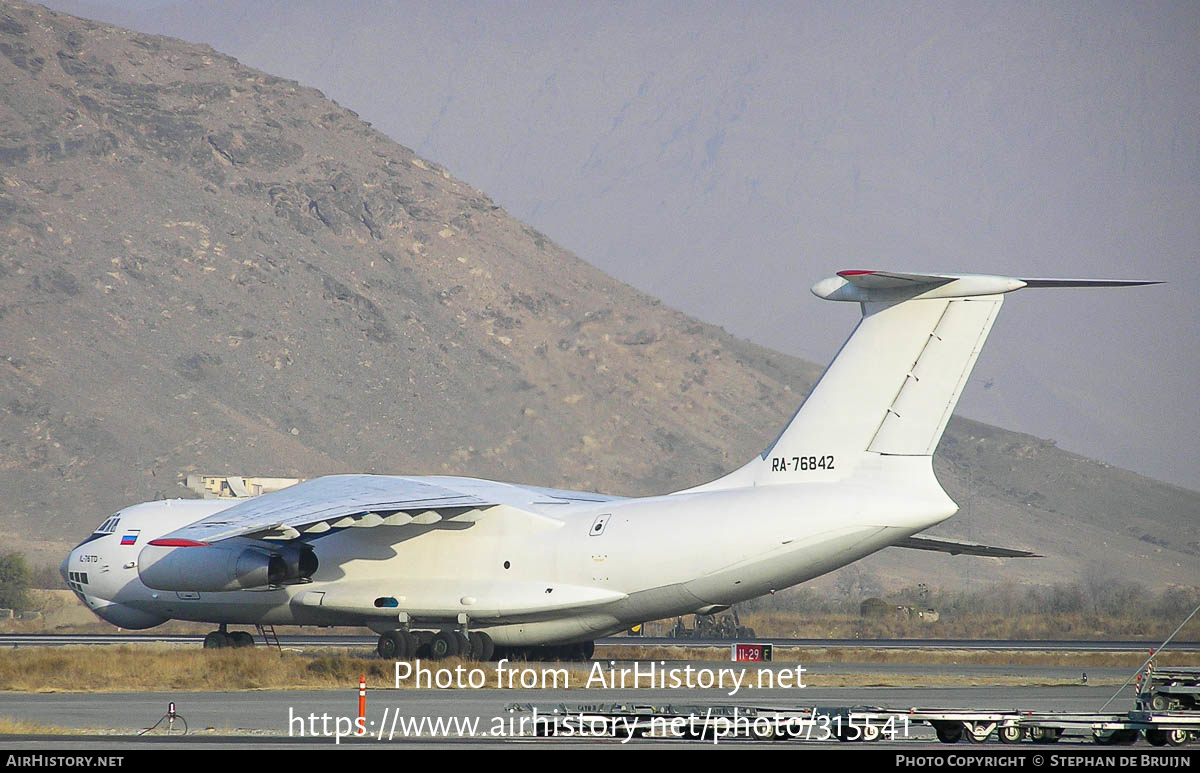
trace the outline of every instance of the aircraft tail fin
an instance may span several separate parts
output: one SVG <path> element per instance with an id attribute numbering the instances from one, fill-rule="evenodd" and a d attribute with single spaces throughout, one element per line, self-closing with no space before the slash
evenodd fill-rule
<path id="1" fill-rule="evenodd" d="M 878 471 L 893 457 L 924 458 L 904 465 L 905 471 L 928 465 L 1007 293 L 1026 287 L 1098 287 L 1154 284 L 1143 280 L 1025 279 L 989 275 L 904 273 L 877 271 L 843 271 L 814 285 L 811 292 L 826 300 L 860 302 L 863 317 L 785 429 L 761 455 L 742 468 L 699 489 L 845 479 L 865 465 Z"/>

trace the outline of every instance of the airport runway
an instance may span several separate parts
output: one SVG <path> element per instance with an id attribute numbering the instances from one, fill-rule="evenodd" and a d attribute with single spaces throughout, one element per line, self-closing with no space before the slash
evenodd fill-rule
<path id="1" fill-rule="evenodd" d="M 910 639 L 819 639 L 762 638 L 737 641 L 745 643 L 761 643 L 781 647 L 840 649 L 955 650 L 1052 651 L 1057 652 L 1146 652 L 1158 646 L 1158 642 L 1138 641 Z M 204 635 L 108 634 L 0 634 L 0 647 L 84 645 L 144 643 L 148 642 L 196 645 L 202 644 Z M 355 647 L 374 648 L 378 638 L 372 635 L 331 635 L 286 634 L 278 636 L 282 647 Z M 726 639 L 692 639 L 612 637 L 595 640 L 597 645 L 621 647 L 728 647 L 733 641 Z M 1168 649 L 1172 651 L 1200 652 L 1200 641 L 1171 642 Z"/>

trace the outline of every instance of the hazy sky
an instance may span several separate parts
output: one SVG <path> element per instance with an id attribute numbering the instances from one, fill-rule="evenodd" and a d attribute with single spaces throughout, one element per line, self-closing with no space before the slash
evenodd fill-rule
<path id="1" fill-rule="evenodd" d="M 1200 490 L 1199 327 L 1195 304 L 1200 282 L 1200 3 L 945 3 L 453 2 L 401 3 L 114 0 L 91 5 L 55 0 L 50 7 L 211 45 L 253 66 L 321 89 L 403 144 L 437 161 L 593 264 L 687 312 L 765 345 L 823 362 L 834 353 L 858 316 L 855 307 L 818 301 L 807 290 L 814 281 L 842 268 L 956 270 L 1029 276 L 1166 278 L 1167 286 L 1121 290 L 1024 291 L 1009 298 L 958 410 L 963 415 L 1056 440 L 1061 447 Z"/>

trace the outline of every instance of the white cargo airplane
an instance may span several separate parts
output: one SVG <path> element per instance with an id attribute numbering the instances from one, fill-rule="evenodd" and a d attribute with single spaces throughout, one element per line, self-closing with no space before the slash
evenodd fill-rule
<path id="1" fill-rule="evenodd" d="M 647 620 L 714 611 L 822 575 L 889 546 L 1001 557 L 1029 556 L 1029 552 L 915 537 L 958 511 L 933 474 L 932 456 L 1006 293 L 1022 288 L 1142 285 L 1151 281 L 1024 279 L 985 275 L 843 271 L 811 288 L 819 298 L 861 303 L 862 319 L 783 432 L 760 456 L 722 478 L 684 491 L 642 498 L 624 498 L 456 477 L 428 476 L 336 475 L 316 478 L 270 494 L 239 500 L 169 500 L 133 505 L 114 515 L 70 554 L 61 568 L 71 586 L 98 616 L 122 628 L 145 629 L 173 619 L 218 623 L 205 647 L 253 644 L 247 632 L 226 633 L 226 625 L 363 625 L 380 634 L 378 653 L 388 658 L 464 656 L 481 659 L 517 654 L 591 657 L 593 639 Z"/>

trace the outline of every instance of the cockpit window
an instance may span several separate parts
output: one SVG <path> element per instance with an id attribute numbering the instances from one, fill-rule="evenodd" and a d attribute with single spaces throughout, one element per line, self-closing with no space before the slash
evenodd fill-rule
<path id="1" fill-rule="evenodd" d="M 115 532 L 120 519 L 119 520 L 119 514 L 109 518 L 96 529 L 95 534 L 109 534 Z"/>

